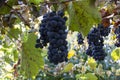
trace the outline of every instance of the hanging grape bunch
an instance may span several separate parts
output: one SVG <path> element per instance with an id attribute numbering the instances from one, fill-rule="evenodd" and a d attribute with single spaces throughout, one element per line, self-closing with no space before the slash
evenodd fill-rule
<path id="1" fill-rule="evenodd" d="M 117 39 L 117 43 L 116 41 L 115 46 L 120 47 L 120 26 L 118 26 L 115 30 L 116 37 Z"/>
<path id="2" fill-rule="evenodd" d="M 83 40 L 84 40 L 82 35 L 83 34 L 79 33 L 78 32 L 77 39 L 78 44 L 83 44 L 84 43 Z"/>
<path id="3" fill-rule="evenodd" d="M 67 33 L 65 24 L 67 19 L 67 17 L 64 17 L 64 13 L 61 9 L 61 11 L 55 12 L 56 11 L 50 12 L 48 13 L 43 16 L 43 20 L 41 21 L 40 28 L 39 33 L 40 31 L 40 38 L 38 39 L 37 40 L 36 48 L 40 48 L 38 47 L 42 48 L 48 44 L 46 43 L 49 43 L 48 52 L 48 58 L 51 63 L 57 64 L 64 61 L 67 61 L 67 55 L 68 51 L 66 37 L 67 37 Z"/>
<path id="4" fill-rule="evenodd" d="M 100 36 L 100 32 L 98 28 L 93 28 L 93 31 L 92 29 L 88 35 L 88 42 L 90 49 L 89 47 L 87 51 L 86 55 L 87 54 L 93 57 L 94 59 L 99 61 L 104 59 L 105 57 L 105 53 L 103 49 L 103 39 L 101 35 Z M 91 52 L 87 52 L 89 51 L 91 51 Z"/>
<path id="5" fill-rule="evenodd" d="M 43 20 L 41 22 L 39 30 L 40 36 L 36 41 L 36 43 L 35 47 L 38 48 L 44 48 L 42 47 L 47 46 L 47 44 L 49 41 L 48 40 L 47 31 L 47 27 L 46 26 L 49 19 L 49 13 L 47 13 L 43 16 Z"/>
<path id="6" fill-rule="evenodd" d="M 100 25 L 99 23 L 98 28 L 100 31 L 100 35 L 104 37 L 108 36 L 110 32 L 110 29 L 108 25 L 108 27 L 104 27 L 101 23 Z"/>
<path id="7" fill-rule="evenodd" d="M 103 43 L 104 39 L 103 41 L 103 37 L 104 37 L 108 36 L 110 32 L 110 28 L 109 27 L 105 27 L 101 24 L 99 24 L 97 28 L 93 28 L 89 33 L 87 37 L 88 38 L 88 42 L 89 46 L 87 50 L 86 49 L 86 54 L 93 57 L 94 59 L 100 61 L 100 60 L 104 60 L 104 57 L 105 59 L 106 54 L 103 49 L 104 44 Z"/>
<path id="8" fill-rule="evenodd" d="M 48 56 L 48 58 L 50 61 L 51 62 L 55 64 L 57 64 L 64 61 L 67 61 L 67 55 L 68 51 L 66 38 L 67 36 L 66 25 L 65 27 L 66 19 L 68 18 L 64 17 L 62 16 L 64 16 L 64 12 L 62 11 L 58 11 L 57 13 L 53 12 L 50 14 L 50 18 L 51 16 L 49 23 L 48 21 L 47 28 L 48 32 L 47 33 L 49 40 Z"/>

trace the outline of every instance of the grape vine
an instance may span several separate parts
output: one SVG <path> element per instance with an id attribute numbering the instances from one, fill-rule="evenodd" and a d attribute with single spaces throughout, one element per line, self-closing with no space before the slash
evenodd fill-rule
<path id="1" fill-rule="evenodd" d="M 120 0 L 0 0 L 0 40 L 0 79 L 3 80 L 34 80 L 79 80 L 83 79 L 96 80 L 115 80 L 113 79 L 119 80 L 120 78 L 119 74 L 120 70 L 119 68 L 120 66 L 120 37 Z"/>

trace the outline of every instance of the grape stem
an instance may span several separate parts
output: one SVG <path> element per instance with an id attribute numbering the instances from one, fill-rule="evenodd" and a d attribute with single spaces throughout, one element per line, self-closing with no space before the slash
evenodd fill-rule
<path id="1" fill-rule="evenodd" d="M 6 3 L 5 4 L 5 5 L 14 11 L 12 12 L 16 12 L 15 13 L 19 18 L 20 16 L 21 21 L 22 19 L 24 23 L 29 26 L 30 25 L 24 18 L 21 13 L 12 8 L 11 6 Z"/>
<path id="2" fill-rule="evenodd" d="M 69 2 L 74 1 L 76 0 L 66 0 L 64 1 L 60 1 L 62 2 L 57 1 L 53 2 L 50 2 L 46 1 L 40 3 L 42 4 L 63 4 Z"/>

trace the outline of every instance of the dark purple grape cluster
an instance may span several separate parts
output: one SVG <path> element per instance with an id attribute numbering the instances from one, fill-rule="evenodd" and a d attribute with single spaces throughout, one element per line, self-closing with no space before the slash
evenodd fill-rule
<path id="1" fill-rule="evenodd" d="M 47 45 L 47 43 L 49 43 L 48 52 L 48 58 L 51 63 L 57 64 L 64 61 L 67 61 L 67 57 L 68 51 L 67 43 L 66 39 L 68 31 L 67 33 L 66 29 L 67 27 L 65 26 L 67 18 L 67 17 L 64 16 L 64 12 L 61 10 L 62 11 L 55 12 L 55 11 L 47 13 L 47 14 L 43 16 L 43 19 L 40 25 L 40 35 L 41 35 L 39 39 L 37 39 L 37 44 L 41 49 L 42 47 Z"/>
<path id="2" fill-rule="evenodd" d="M 67 61 L 67 55 L 68 51 L 66 37 L 67 37 L 67 33 L 65 24 L 67 19 L 68 18 L 64 17 L 64 13 L 63 11 L 59 11 L 56 13 L 51 13 L 51 17 L 50 20 L 47 25 L 47 31 L 48 29 L 47 33 L 49 40 L 48 56 L 48 60 L 49 59 L 51 63 L 57 64 L 64 61 Z"/>
<path id="3" fill-rule="evenodd" d="M 88 49 L 86 50 L 86 54 L 92 57 L 93 56 L 92 51 L 92 46 L 89 45 Z"/>
<path id="4" fill-rule="evenodd" d="M 120 26 L 118 26 L 115 30 L 114 32 L 116 35 L 120 34 Z"/>
<path id="5" fill-rule="evenodd" d="M 83 44 L 84 43 L 83 40 L 84 40 L 82 35 L 83 34 L 79 33 L 78 32 L 77 39 L 78 44 Z"/>
<path id="6" fill-rule="evenodd" d="M 89 33 L 87 37 L 89 46 L 87 50 L 86 49 L 86 54 L 93 57 L 94 59 L 99 61 L 104 60 L 104 59 L 106 55 L 106 54 L 103 49 L 104 44 L 103 43 L 103 34 L 102 36 L 99 28 L 93 28 Z"/>
<path id="7" fill-rule="evenodd" d="M 100 35 L 104 37 L 108 36 L 110 32 L 110 27 L 105 27 L 101 24 L 98 24 L 98 28 L 100 31 Z"/>
<path id="8" fill-rule="evenodd" d="M 120 47 L 120 26 L 119 26 L 114 30 L 116 31 L 114 31 L 116 35 L 117 41 L 115 44 L 115 46 Z"/>
<path id="9" fill-rule="evenodd" d="M 47 44 L 49 41 L 47 34 L 47 30 L 48 32 L 46 25 L 47 27 L 47 24 L 49 20 L 49 13 L 48 13 L 43 16 L 43 20 L 41 22 L 39 30 L 40 34 L 40 39 L 39 37 L 36 41 L 36 43 L 35 47 L 38 48 L 44 48 L 42 47 L 47 46 Z"/>

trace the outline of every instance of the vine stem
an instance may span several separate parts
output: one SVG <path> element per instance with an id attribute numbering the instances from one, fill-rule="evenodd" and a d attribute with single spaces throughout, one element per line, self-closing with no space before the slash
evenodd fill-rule
<path id="1" fill-rule="evenodd" d="M 47 74 L 51 76 L 56 77 L 62 74 L 62 72 L 58 73 L 60 74 L 55 75 L 49 72 L 48 72 L 44 69 L 43 71 Z"/>
<path id="2" fill-rule="evenodd" d="M 69 2 L 74 1 L 76 0 L 66 0 L 64 1 L 60 1 L 62 2 L 57 1 L 53 2 L 50 2 L 46 1 L 40 3 L 42 4 L 63 4 Z"/>
<path id="3" fill-rule="evenodd" d="M 24 18 L 20 12 L 18 12 L 6 3 L 4 4 L 14 11 L 16 15 L 22 19 L 25 24 L 29 26 L 29 24 Z"/>
<path id="4" fill-rule="evenodd" d="M 16 39 L 17 40 L 18 40 L 17 37 L 16 37 L 10 33 L 9 32 L 8 30 L 4 29 L 4 31 L 8 32 L 10 36 Z M 13 42 L 14 42 L 11 38 L 10 40 Z"/>
<path id="5" fill-rule="evenodd" d="M 44 70 L 43 70 L 45 73 L 51 76 L 56 77 L 55 75 L 48 72 Z"/>

